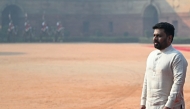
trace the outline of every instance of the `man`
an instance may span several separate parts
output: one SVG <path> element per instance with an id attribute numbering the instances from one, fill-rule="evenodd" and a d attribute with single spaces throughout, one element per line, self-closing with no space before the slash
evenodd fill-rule
<path id="1" fill-rule="evenodd" d="M 59 21 L 56 23 L 57 29 L 56 27 L 55 37 L 54 41 L 56 42 L 60 40 L 59 39 L 60 37 L 62 41 L 63 40 L 64 32 L 64 27 L 62 25 L 61 21 Z"/>
<path id="2" fill-rule="evenodd" d="M 27 21 L 26 20 L 24 24 L 25 28 L 25 33 L 30 32 L 32 28 L 28 20 Z"/>
<path id="3" fill-rule="evenodd" d="M 44 20 L 42 23 L 42 29 L 41 27 L 42 32 L 44 32 L 48 31 L 48 26 Z"/>
<path id="4" fill-rule="evenodd" d="M 12 20 L 9 22 L 8 32 L 14 31 L 15 28 L 13 23 Z"/>
<path id="5" fill-rule="evenodd" d="M 56 24 L 57 28 L 57 32 L 59 32 L 63 30 L 64 29 L 60 21 L 59 20 Z"/>
<path id="6" fill-rule="evenodd" d="M 141 103 L 141 109 L 185 109 L 185 106 L 183 92 L 183 88 L 185 80 L 187 66 L 188 64 L 184 56 L 179 51 L 172 47 L 171 43 L 172 43 L 174 36 L 174 30 L 175 30 L 174 26 L 166 22 L 162 22 L 153 26 L 154 31 L 153 35 L 153 39 L 154 47 L 157 49 L 150 53 L 147 59 L 146 69 L 143 86 L 142 90 Z"/>

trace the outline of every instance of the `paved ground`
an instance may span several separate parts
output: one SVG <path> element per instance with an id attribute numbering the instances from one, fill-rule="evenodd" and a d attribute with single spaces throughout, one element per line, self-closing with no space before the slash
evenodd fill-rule
<path id="1" fill-rule="evenodd" d="M 70 43 L 65 44 L 0 44 L 0 108 L 3 109 L 139 109 L 141 91 L 146 59 L 149 53 L 154 49 L 151 45 L 139 44 L 104 44 L 76 43 L 78 44 Z M 185 87 L 185 97 L 187 109 L 190 109 L 190 66 L 188 69 Z M 190 45 L 174 45 L 183 53 L 190 63 Z"/>

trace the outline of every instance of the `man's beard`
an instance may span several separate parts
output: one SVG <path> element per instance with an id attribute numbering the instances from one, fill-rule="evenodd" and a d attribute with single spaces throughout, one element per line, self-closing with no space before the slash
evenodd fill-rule
<path id="1" fill-rule="evenodd" d="M 161 50 L 162 48 L 161 44 L 158 42 L 154 42 L 154 47 L 157 49 Z M 155 43 L 156 43 L 156 44 L 155 45 Z"/>

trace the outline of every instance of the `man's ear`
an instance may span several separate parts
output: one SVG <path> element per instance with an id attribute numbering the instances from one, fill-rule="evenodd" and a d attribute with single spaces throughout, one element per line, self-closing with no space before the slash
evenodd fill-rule
<path id="1" fill-rule="evenodd" d="M 168 40 L 171 44 L 172 42 L 172 37 L 173 39 L 172 35 L 169 35 L 168 38 L 170 40 Z"/>

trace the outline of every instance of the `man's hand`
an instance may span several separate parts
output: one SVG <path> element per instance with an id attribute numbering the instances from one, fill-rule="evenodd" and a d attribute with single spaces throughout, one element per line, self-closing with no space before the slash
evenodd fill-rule
<path id="1" fill-rule="evenodd" d="M 165 107 L 162 109 L 170 109 L 172 108 Z"/>
<path id="2" fill-rule="evenodd" d="M 145 105 L 141 105 L 141 108 L 139 109 L 146 109 L 146 106 Z"/>

